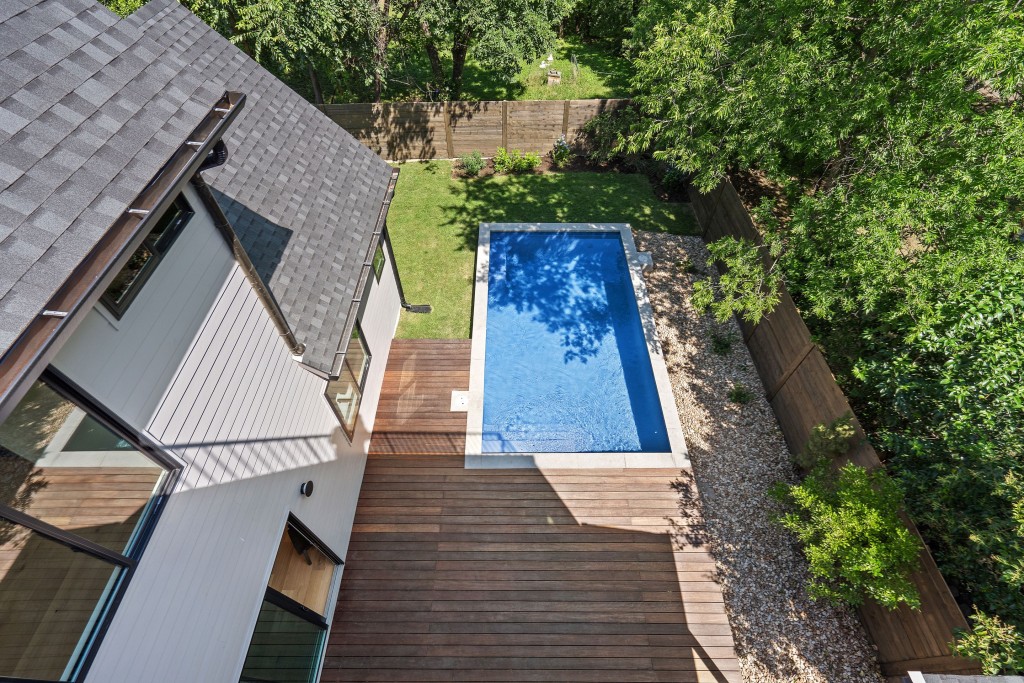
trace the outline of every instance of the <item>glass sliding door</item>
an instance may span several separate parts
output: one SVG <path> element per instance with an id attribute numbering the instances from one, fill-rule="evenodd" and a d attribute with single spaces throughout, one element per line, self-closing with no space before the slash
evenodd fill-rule
<path id="1" fill-rule="evenodd" d="M 328 549 L 305 527 L 292 516 L 282 535 L 268 585 L 242 669 L 239 683 L 315 683 L 328 633 L 327 615 L 329 606 L 330 591 L 336 572 L 342 561 Z"/>
<path id="2" fill-rule="evenodd" d="M 159 499 L 166 493 L 174 463 L 147 446 L 54 372 L 46 372 L 0 425 L 0 677 L 52 681 L 74 681 L 80 679 L 119 595 L 138 560 Z"/>
<path id="3" fill-rule="evenodd" d="M 314 683 L 327 633 L 327 626 L 299 615 L 289 608 L 275 603 L 277 596 L 268 588 L 268 596 L 263 602 L 246 657 L 240 679 L 240 683 Z"/>

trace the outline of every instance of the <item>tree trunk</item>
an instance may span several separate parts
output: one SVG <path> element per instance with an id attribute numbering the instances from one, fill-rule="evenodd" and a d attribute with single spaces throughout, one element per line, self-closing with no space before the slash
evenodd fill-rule
<path id="1" fill-rule="evenodd" d="M 452 51 L 453 63 L 451 79 L 449 86 L 450 93 L 449 98 L 453 100 L 457 100 L 461 93 L 461 88 L 465 64 L 471 37 L 470 31 L 464 29 L 461 33 L 457 33 L 453 42 Z"/>
<path id="2" fill-rule="evenodd" d="M 315 70 L 311 62 L 307 61 L 307 67 L 314 98 L 314 103 L 317 105 L 323 105 L 324 101 L 320 84 Z"/>
<path id="3" fill-rule="evenodd" d="M 374 67 L 374 101 L 378 103 L 381 101 L 384 84 L 383 77 L 387 62 L 387 53 L 391 37 L 390 32 L 390 14 L 391 0 L 382 0 L 381 7 L 381 27 L 376 36 L 375 55 L 376 63 Z"/>
<path id="4" fill-rule="evenodd" d="M 432 36 L 429 25 L 426 21 L 421 21 L 421 29 L 426 39 L 425 43 L 425 47 L 431 67 L 431 69 L 435 82 L 434 87 L 439 88 L 444 85 L 445 80 L 443 68 L 439 53 Z"/>
<path id="5" fill-rule="evenodd" d="M 465 63 L 468 50 L 468 44 L 456 42 L 453 46 L 452 52 L 453 62 L 451 80 L 449 86 L 449 98 L 456 101 L 460 95 Z"/>

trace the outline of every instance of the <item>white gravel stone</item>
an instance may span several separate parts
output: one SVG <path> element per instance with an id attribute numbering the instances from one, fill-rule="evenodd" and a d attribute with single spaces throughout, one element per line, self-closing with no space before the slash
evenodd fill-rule
<path id="1" fill-rule="evenodd" d="M 701 238 L 635 232 L 637 248 L 652 253 L 656 266 L 645 276 L 685 436 L 729 618 L 734 635 L 743 678 L 746 682 L 881 683 L 877 660 L 854 611 L 810 598 L 806 591 L 808 565 L 790 535 L 772 521 L 780 507 L 767 493 L 773 483 L 795 479 L 789 452 L 736 321 L 719 324 L 709 314 L 697 316 L 690 303 L 692 281 L 714 271 L 707 263 L 708 253 Z M 743 406 L 729 400 L 728 391 L 740 383 L 755 397 Z M 715 335 L 731 337 L 731 349 L 721 356 L 713 351 L 712 340 Z M 691 262 L 700 272 L 687 273 L 686 264 Z"/>

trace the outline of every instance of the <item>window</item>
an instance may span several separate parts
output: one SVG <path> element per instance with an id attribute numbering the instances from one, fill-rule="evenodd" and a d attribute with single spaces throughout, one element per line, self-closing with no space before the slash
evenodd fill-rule
<path id="1" fill-rule="evenodd" d="M 136 251 L 132 255 L 102 296 L 101 301 L 117 319 L 121 318 L 175 240 L 194 213 L 184 196 L 179 195 Z"/>
<path id="2" fill-rule="evenodd" d="M 375 251 L 372 263 L 372 265 L 376 281 L 379 282 L 385 263 L 385 256 L 383 248 L 383 243 L 379 242 Z"/>
<path id="3" fill-rule="evenodd" d="M 160 497 L 166 492 L 172 466 L 105 415 L 56 374 L 47 371 L 0 425 L 0 676 L 71 682 L 80 676 L 138 558 Z"/>
<path id="4" fill-rule="evenodd" d="M 328 382 L 327 396 L 349 439 L 353 437 L 360 404 L 371 357 L 358 324 L 354 328 L 345 353 L 340 378 Z"/>
<path id="5" fill-rule="evenodd" d="M 342 562 L 296 519 L 291 516 L 282 536 L 268 585 L 240 677 L 240 683 L 313 683 L 316 679 L 328 629 L 326 618 L 331 589 L 337 568 Z"/>

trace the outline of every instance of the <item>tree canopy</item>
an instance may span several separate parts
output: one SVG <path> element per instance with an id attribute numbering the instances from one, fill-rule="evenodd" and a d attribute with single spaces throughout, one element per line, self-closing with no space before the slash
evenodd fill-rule
<path id="1" fill-rule="evenodd" d="M 639 115 L 623 137 L 633 153 L 646 150 L 692 176 L 697 187 L 708 191 L 729 173 L 756 171 L 767 176 L 786 200 L 782 230 L 768 230 L 784 245 L 779 262 L 788 285 L 842 385 L 908 493 L 908 506 L 962 603 L 1024 627 L 1024 541 L 1018 521 L 1024 462 L 1024 335 L 1024 244 L 1024 5 L 1003 0 L 951 3 L 938 0 L 878 1 L 858 0 L 650 0 L 640 11 L 630 43 Z M 740 259 L 736 247 L 720 247 L 723 259 Z M 732 292 L 730 301 L 743 303 L 742 292 Z"/>
<path id="2" fill-rule="evenodd" d="M 471 55 L 483 66 L 501 77 L 511 79 L 518 75 L 523 61 L 532 59 L 550 46 L 555 38 L 554 27 L 572 10 L 572 0 L 389 0 L 392 28 L 389 32 L 393 38 L 424 50 L 429 60 L 434 81 L 433 86 L 440 96 L 457 100 L 461 92 L 466 60 Z"/>

